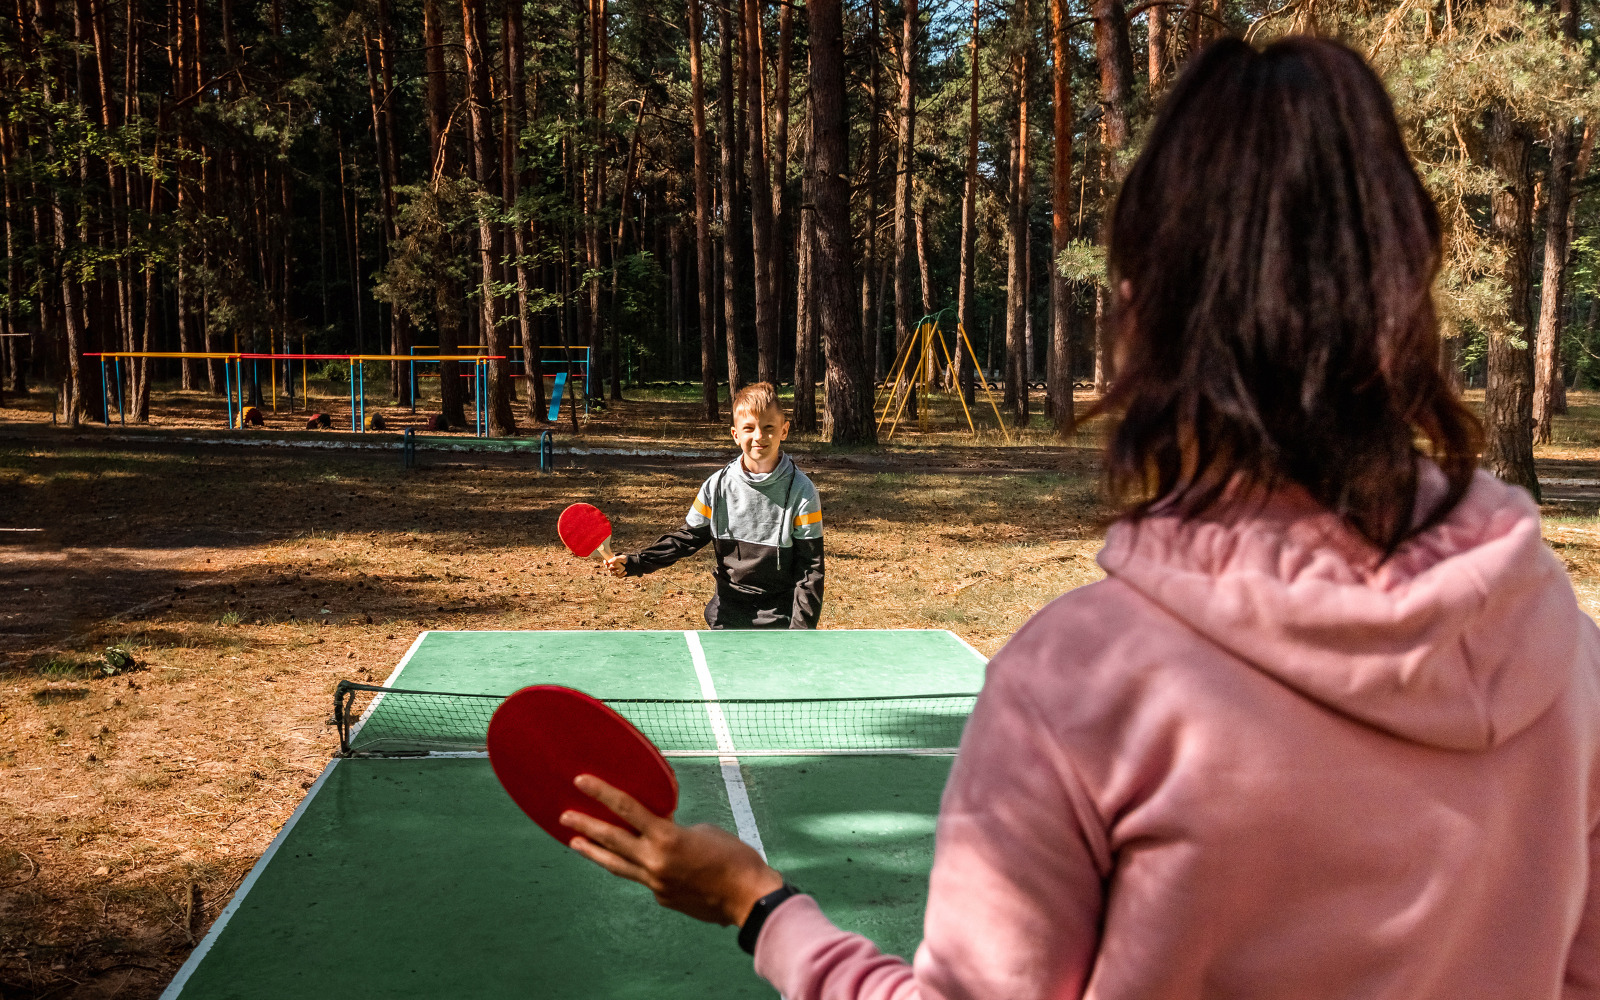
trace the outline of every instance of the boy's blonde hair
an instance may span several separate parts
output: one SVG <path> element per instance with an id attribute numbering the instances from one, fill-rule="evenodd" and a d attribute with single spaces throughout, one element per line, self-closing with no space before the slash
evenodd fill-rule
<path id="1" fill-rule="evenodd" d="M 769 408 L 777 409 L 780 416 L 784 416 L 775 387 L 768 382 L 758 382 L 746 386 L 733 397 L 729 411 L 736 417 L 741 410 L 757 414 L 763 413 Z"/>

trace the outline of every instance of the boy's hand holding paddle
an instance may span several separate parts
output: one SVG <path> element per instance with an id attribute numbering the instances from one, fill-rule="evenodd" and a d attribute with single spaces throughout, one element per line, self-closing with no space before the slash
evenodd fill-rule
<path id="1" fill-rule="evenodd" d="M 567 507 L 558 518 L 558 532 L 563 542 L 574 555 L 584 559 L 598 553 L 606 570 L 616 577 L 624 577 L 626 573 L 625 556 L 613 554 L 609 544 L 612 534 L 612 528 L 608 518 L 598 508 L 586 503 L 577 503 Z"/>

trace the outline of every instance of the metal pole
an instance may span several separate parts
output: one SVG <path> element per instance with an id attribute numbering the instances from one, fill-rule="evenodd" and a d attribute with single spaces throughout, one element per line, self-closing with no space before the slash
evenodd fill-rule
<path id="1" fill-rule="evenodd" d="M 123 389 L 121 371 L 121 358 L 114 359 L 115 372 L 118 390 L 119 422 L 122 427 L 126 425 L 125 403 Z"/>
<path id="2" fill-rule="evenodd" d="M 109 394 L 108 390 L 105 358 L 102 354 L 101 361 L 102 377 L 103 414 L 105 426 L 110 426 L 109 411 Z"/>
<path id="3" fill-rule="evenodd" d="M 416 409 L 416 403 L 417 385 L 414 360 L 408 362 L 410 385 L 411 412 L 415 415 Z M 414 359 L 415 346 L 408 347 L 408 352 Z"/>
<path id="4" fill-rule="evenodd" d="M 225 377 L 225 406 L 227 417 L 227 424 L 229 429 L 233 429 L 232 414 L 232 369 L 225 358 L 223 366 Z"/>
<path id="5" fill-rule="evenodd" d="M 353 432 L 359 429 L 359 422 L 356 410 L 355 393 L 355 374 L 352 363 L 347 358 L 347 379 L 350 397 L 350 408 Z"/>

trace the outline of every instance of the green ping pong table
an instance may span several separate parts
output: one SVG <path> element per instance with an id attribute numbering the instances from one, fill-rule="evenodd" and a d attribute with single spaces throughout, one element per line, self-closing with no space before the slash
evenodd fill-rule
<path id="1" fill-rule="evenodd" d="M 408 998 L 698 998 L 775 997 L 734 943 L 734 930 L 699 923 L 657 907 L 643 887 L 610 876 L 541 833 L 504 794 L 482 752 L 439 752 L 422 755 L 336 758 L 329 764 L 162 996 L 164 1000 L 322 996 Z M 950 752 L 803 752 L 749 757 L 720 725 L 722 703 L 748 699 L 864 699 L 980 690 L 985 661 L 971 646 L 947 631 L 827 631 L 625 632 L 559 631 L 422 633 L 384 685 L 397 690 L 503 696 L 531 683 L 563 683 L 602 697 L 698 700 L 708 708 L 718 753 L 672 758 L 680 786 L 679 821 L 719 823 L 759 848 L 790 880 L 816 896 L 833 920 L 907 956 L 920 940 L 938 802 L 952 759 Z M 381 726 L 387 703 L 379 695 L 358 725 Z"/>

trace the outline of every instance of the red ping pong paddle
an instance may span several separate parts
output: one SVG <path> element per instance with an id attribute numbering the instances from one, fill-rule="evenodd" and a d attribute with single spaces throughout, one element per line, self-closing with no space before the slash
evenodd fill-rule
<path id="1" fill-rule="evenodd" d="M 576 503 L 567 507 L 558 518 L 558 533 L 566 547 L 577 557 L 586 558 L 598 551 L 603 559 L 610 559 L 612 555 L 609 545 L 612 529 L 608 518 L 595 506 L 585 503 Z"/>
<path id="2" fill-rule="evenodd" d="M 488 727 L 487 746 L 494 773 L 513 800 L 540 828 L 565 845 L 579 834 L 558 822 L 564 810 L 575 810 L 628 830 L 633 827 L 605 806 L 580 792 L 572 783 L 579 774 L 591 774 L 628 793 L 654 814 L 668 818 L 675 812 L 679 792 L 675 774 L 657 748 L 636 727 L 603 703 L 575 689 L 554 685 L 526 686 L 506 699 L 495 712 Z"/>

